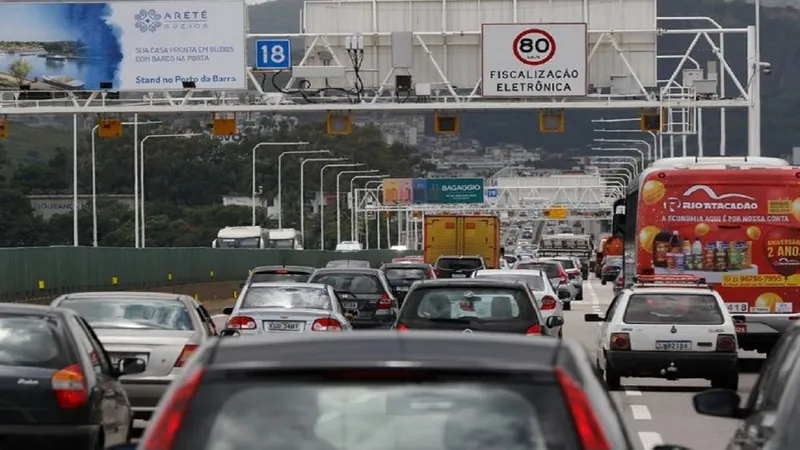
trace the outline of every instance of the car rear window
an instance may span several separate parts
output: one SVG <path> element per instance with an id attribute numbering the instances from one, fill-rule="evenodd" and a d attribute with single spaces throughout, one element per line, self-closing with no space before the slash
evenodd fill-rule
<path id="1" fill-rule="evenodd" d="M 385 270 L 385 274 L 390 283 L 415 280 L 424 280 L 428 279 L 428 272 L 422 268 L 389 268 Z"/>
<path id="2" fill-rule="evenodd" d="M 248 288 L 240 308 L 302 308 L 331 310 L 331 300 L 327 290 L 319 287 L 307 287 L 300 285 L 296 287 L 273 286 L 265 287 L 260 286 Z"/>
<path id="3" fill-rule="evenodd" d="M 63 353 L 57 335 L 57 323 L 55 319 L 41 316 L 1 315 L 0 320 L 0 365 L 35 367 L 54 369 L 61 369 L 68 365 Z"/>
<path id="4" fill-rule="evenodd" d="M 565 270 L 575 269 L 576 267 L 573 261 L 571 260 L 561 259 L 556 260 L 560 263 Z"/>
<path id="5" fill-rule="evenodd" d="M 519 274 L 501 272 L 497 273 L 488 272 L 484 273 L 478 273 L 476 277 L 485 278 L 489 278 L 511 280 L 519 280 L 524 282 L 534 291 L 545 291 L 545 285 L 542 276 L 537 275 Z"/>
<path id="6" fill-rule="evenodd" d="M 474 270 L 483 268 L 483 261 L 478 258 L 440 258 L 436 264 L 437 268 L 447 270 Z"/>
<path id="7" fill-rule="evenodd" d="M 61 302 L 58 306 L 72 309 L 82 316 L 96 329 L 140 329 L 177 330 L 187 331 L 195 329 L 191 314 L 181 300 L 143 298 L 117 299 L 110 297 L 93 297 L 91 298 L 69 298 Z"/>
<path id="8" fill-rule="evenodd" d="M 263 380 L 223 381 L 202 385 L 196 395 L 176 439 L 174 450 L 258 449 L 263 450 L 308 449 L 347 449 L 413 450 L 493 449 L 578 450 L 580 446 L 561 390 L 555 382 L 539 381 L 532 377 L 524 382 L 502 379 L 449 378 L 438 374 L 436 381 L 425 379 L 363 381 L 356 382 Z"/>
<path id="9" fill-rule="evenodd" d="M 379 279 L 374 275 L 354 273 L 323 273 L 311 277 L 309 282 L 331 285 L 336 290 L 340 290 L 349 292 L 353 294 L 373 294 L 382 293 L 383 289 Z"/>
<path id="10" fill-rule="evenodd" d="M 724 316 L 715 297 L 707 294 L 671 294 L 657 293 L 649 294 L 643 293 L 632 295 L 627 306 L 623 319 L 625 323 L 636 324 L 685 324 L 708 325 L 720 325 L 724 323 Z"/>
<path id="11" fill-rule="evenodd" d="M 611 266 L 618 267 L 622 267 L 623 262 L 622 258 L 607 258 L 605 264 Z"/>
<path id="12" fill-rule="evenodd" d="M 250 283 L 269 282 L 306 282 L 310 277 L 312 273 L 279 269 L 274 269 L 276 270 L 254 272 L 251 277 Z"/>
<path id="13" fill-rule="evenodd" d="M 370 261 L 350 260 L 332 260 L 327 263 L 325 267 L 332 268 L 343 268 L 347 267 L 358 268 L 370 268 L 371 266 Z"/>
<path id="14" fill-rule="evenodd" d="M 412 292 L 411 297 L 406 299 L 403 311 L 408 311 L 404 316 L 416 319 L 458 319 L 465 318 L 481 320 L 499 320 L 530 319 L 536 317 L 530 299 L 525 291 L 521 289 L 511 289 L 499 287 L 447 287 L 445 288 L 425 288 L 417 289 Z"/>
<path id="15" fill-rule="evenodd" d="M 552 263 L 534 262 L 521 262 L 516 265 L 514 269 L 533 270 L 539 270 L 545 273 L 548 278 L 558 278 L 559 276 L 557 265 Z"/>

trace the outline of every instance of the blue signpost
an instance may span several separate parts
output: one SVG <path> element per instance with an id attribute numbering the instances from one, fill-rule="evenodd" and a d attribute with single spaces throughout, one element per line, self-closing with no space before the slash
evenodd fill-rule
<path id="1" fill-rule="evenodd" d="M 486 191 L 486 197 L 489 198 L 496 198 L 497 196 L 497 189 L 495 188 L 487 188 Z"/>
<path id="2" fill-rule="evenodd" d="M 261 70 L 286 70 L 291 69 L 292 65 L 291 58 L 291 41 L 288 39 L 265 39 L 255 41 L 256 61 L 256 69 Z"/>

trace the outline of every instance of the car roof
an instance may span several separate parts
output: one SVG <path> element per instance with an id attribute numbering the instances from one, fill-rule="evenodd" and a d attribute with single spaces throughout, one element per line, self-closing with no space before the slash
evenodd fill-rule
<path id="1" fill-rule="evenodd" d="M 418 282 L 417 287 L 456 286 L 479 287 L 483 286 L 492 287 L 502 287 L 517 288 L 526 284 L 519 280 L 506 280 L 487 278 L 459 278 L 455 279 L 447 278 L 439 278 L 441 279 L 427 280 Z"/>
<path id="2" fill-rule="evenodd" d="M 321 289 L 327 289 L 330 285 L 319 283 L 307 283 L 285 282 L 256 282 L 250 284 L 249 288 L 268 287 L 282 287 L 293 288 L 302 287 L 304 288 L 309 287 Z"/>
<path id="3" fill-rule="evenodd" d="M 169 293 L 165 293 L 145 291 L 140 292 L 132 291 L 104 291 L 102 292 L 83 292 L 66 294 L 59 297 L 55 300 L 76 299 L 74 298 L 85 299 L 105 298 L 110 297 L 116 300 L 158 299 L 163 300 L 184 300 L 192 298 L 184 295 Z"/>
<path id="4" fill-rule="evenodd" d="M 543 274 L 542 270 L 530 269 L 483 269 L 476 272 L 478 275 L 483 274 L 501 274 L 516 275 L 514 274 L 533 276 L 542 276 Z"/>
<path id="5" fill-rule="evenodd" d="M 425 263 L 421 262 L 395 262 L 391 263 L 386 263 L 382 266 L 387 269 L 390 268 L 394 269 L 411 268 L 418 269 L 430 267 L 430 264 Z"/>
<path id="6" fill-rule="evenodd" d="M 321 268 L 316 270 L 314 274 L 331 273 L 351 273 L 372 274 L 376 275 L 384 273 L 380 269 L 364 267 L 327 267 L 325 268 Z"/>
<path id="7" fill-rule="evenodd" d="M 60 316 L 72 312 L 72 310 L 67 308 L 56 307 L 48 305 L 17 303 L 0 303 L 0 313 L 19 314 L 50 316 Z"/>
<path id="8" fill-rule="evenodd" d="M 658 285 L 639 286 L 633 285 L 627 289 L 633 294 L 669 294 L 692 295 L 707 295 L 718 296 L 718 294 L 707 286 L 687 287 L 677 287 L 673 285 L 658 286 Z"/>
<path id="9" fill-rule="evenodd" d="M 281 265 L 271 265 L 269 266 L 259 266 L 252 269 L 253 273 L 273 271 L 276 270 L 283 270 L 301 272 L 308 272 L 310 273 L 317 269 L 313 267 L 307 266 L 295 266 L 291 265 L 287 266 Z"/>
<path id="10" fill-rule="evenodd" d="M 503 370 L 540 370 L 553 367 L 559 348 L 577 345 L 567 340 L 525 337 L 490 333 L 469 334 L 435 331 L 420 331 L 412 333 L 389 333 L 378 331 L 364 331 L 357 333 L 327 333 L 323 336 L 307 333 L 290 336 L 276 336 L 267 340 L 248 336 L 235 339 L 220 339 L 210 365 L 219 367 L 244 368 L 248 365 L 260 367 L 281 368 L 346 368 L 395 367 L 399 365 L 416 367 Z"/>
<path id="11" fill-rule="evenodd" d="M 481 259 L 483 258 L 479 255 L 442 255 L 438 257 L 438 259 L 442 259 L 446 258 L 451 259 L 474 259 L 476 258 Z"/>

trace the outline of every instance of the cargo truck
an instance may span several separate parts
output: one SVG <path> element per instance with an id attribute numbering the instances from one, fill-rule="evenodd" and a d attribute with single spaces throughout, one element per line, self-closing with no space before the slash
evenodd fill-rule
<path id="1" fill-rule="evenodd" d="M 500 252 L 500 220 L 498 216 L 470 215 L 459 216 L 453 215 L 425 215 L 424 220 L 424 262 L 434 265 L 440 256 L 452 256 L 456 255 L 473 256 L 477 255 L 482 257 L 487 268 L 499 268 Z"/>

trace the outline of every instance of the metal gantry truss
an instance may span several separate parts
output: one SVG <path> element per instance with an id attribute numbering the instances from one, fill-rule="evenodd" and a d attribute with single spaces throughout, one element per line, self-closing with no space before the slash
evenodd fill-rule
<path id="1" fill-rule="evenodd" d="M 257 112 L 290 113 L 339 111 L 355 113 L 367 111 L 409 112 L 455 110 L 459 111 L 476 110 L 619 109 L 667 108 L 671 111 L 686 111 L 690 114 L 698 108 L 750 108 L 752 117 L 758 109 L 759 61 L 754 28 L 723 28 L 717 26 L 705 29 L 601 30 L 589 30 L 590 35 L 599 36 L 598 44 L 590 50 L 588 58 L 590 65 L 600 41 L 615 43 L 629 33 L 652 33 L 657 36 L 674 35 L 695 36 L 670 80 L 674 80 L 697 42 L 702 39 L 710 44 L 723 73 L 733 82 L 737 92 L 725 98 L 718 96 L 699 96 L 688 89 L 677 96 L 674 90 L 644 86 L 629 64 L 624 64 L 639 89 L 639 93 L 620 95 L 605 93 L 593 93 L 584 98 L 561 98 L 501 100 L 484 99 L 479 92 L 479 84 L 459 89 L 449 81 L 446 65 L 438 64 L 434 52 L 428 52 L 428 57 L 441 77 L 444 88 L 435 90 L 423 99 L 404 99 L 388 88 L 388 77 L 373 86 L 367 86 L 359 99 L 343 94 L 314 97 L 311 104 L 298 93 L 265 92 L 255 72 L 247 70 L 252 90 L 246 92 L 191 89 L 175 92 L 124 92 L 114 99 L 105 91 L 82 92 L 70 91 L 54 91 L 47 99 L 36 97 L 42 91 L 0 91 L 0 115 L 48 114 L 195 113 L 253 113 Z M 714 40 L 728 34 L 746 34 L 748 41 L 748 79 L 742 83 L 728 64 L 723 48 Z M 330 47 L 332 41 L 341 41 L 347 34 L 284 33 L 280 34 L 250 34 L 247 38 L 301 38 L 312 40 L 300 65 L 304 63 L 317 46 Z M 428 39 L 440 39 L 447 36 L 480 35 L 480 31 L 415 32 L 412 36 L 424 48 Z M 389 32 L 360 33 L 368 37 L 385 38 Z M 694 20 L 705 20 L 713 25 L 717 23 L 709 18 L 690 18 Z M 662 18 L 658 20 L 672 20 L 677 18 Z"/>

